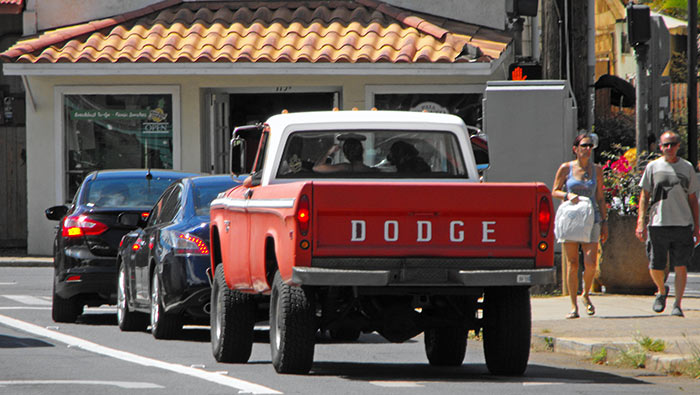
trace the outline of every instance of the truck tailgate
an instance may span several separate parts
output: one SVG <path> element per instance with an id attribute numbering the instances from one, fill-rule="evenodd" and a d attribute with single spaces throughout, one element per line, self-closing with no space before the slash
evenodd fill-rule
<path id="1" fill-rule="evenodd" d="M 313 255 L 317 257 L 359 257 L 363 256 L 406 257 L 535 257 L 538 240 L 537 229 L 538 184 L 506 183 L 432 183 L 400 182 L 381 184 L 317 182 L 313 182 L 313 206 L 314 230 Z"/>

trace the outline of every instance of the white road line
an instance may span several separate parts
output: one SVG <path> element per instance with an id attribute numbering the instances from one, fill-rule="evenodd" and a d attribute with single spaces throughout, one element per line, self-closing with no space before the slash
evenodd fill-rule
<path id="1" fill-rule="evenodd" d="M 6 298 L 13 300 L 17 302 L 29 305 L 37 305 L 41 306 L 46 305 L 51 305 L 53 302 L 42 299 L 38 297 L 27 295 L 0 295 Z"/>
<path id="2" fill-rule="evenodd" d="M 16 285 L 17 283 L 16 281 L 13 281 L 9 282 L 0 282 L 0 285 Z"/>
<path id="3" fill-rule="evenodd" d="M 0 310 L 51 310 L 51 307 L 46 307 L 26 306 L 3 306 L 5 307 L 0 307 Z"/>
<path id="4" fill-rule="evenodd" d="M 8 386 L 33 385 L 55 385 L 59 384 L 72 385 L 95 385 L 114 386 L 127 389 L 159 389 L 166 388 L 158 384 L 143 382 L 134 382 L 112 381 L 99 381 L 77 380 L 9 380 L 7 381 L 0 381 L 0 387 Z"/>
<path id="5" fill-rule="evenodd" d="M 370 381 L 369 383 L 376 386 L 388 388 L 422 388 L 425 386 L 422 384 L 417 382 L 403 381 Z"/>
<path id="6" fill-rule="evenodd" d="M 162 361 L 107 347 L 82 339 L 43 328 L 39 326 L 6 316 L 0 314 L 0 323 L 35 335 L 44 337 L 86 350 L 90 352 L 141 365 L 158 368 L 185 375 L 191 376 L 222 385 L 238 389 L 242 392 L 254 394 L 280 394 L 282 393 L 267 387 L 236 378 L 172 363 Z"/>

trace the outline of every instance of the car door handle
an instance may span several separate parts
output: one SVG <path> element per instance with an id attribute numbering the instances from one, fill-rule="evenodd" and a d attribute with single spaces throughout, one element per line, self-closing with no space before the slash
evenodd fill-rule
<path id="1" fill-rule="evenodd" d="M 249 199 L 251 198 L 253 194 L 253 190 L 252 189 L 248 189 L 244 194 L 244 198 Z"/>

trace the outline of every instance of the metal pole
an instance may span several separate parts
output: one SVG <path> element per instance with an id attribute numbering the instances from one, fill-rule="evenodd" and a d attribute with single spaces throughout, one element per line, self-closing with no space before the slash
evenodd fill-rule
<path id="1" fill-rule="evenodd" d="M 588 5 L 587 14 L 588 18 L 587 37 L 588 44 L 587 48 L 588 72 L 588 92 L 589 98 L 588 105 L 587 130 L 592 131 L 595 124 L 595 65 L 596 61 L 595 46 L 595 0 L 588 0 Z"/>
<path id="2" fill-rule="evenodd" d="M 647 115 L 648 107 L 648 83 L 649 79 L 647 73 L 647 56 L 649 48 L 649 44 L 638 44 L 635 49 L 637 64 L 636 89 L 636 148 L 638 153 L 648 150 L 647 145 L 648 119 Z"/>
<path id="3" fill-rule="evenodd" d="M 695 167 L 697 164 L 697 73 L 697 5 L 696 1 L 692 0 L 688 2 L 688 65 L 688 84 L 687 91 L 688 113 L 688 159 Z"/>

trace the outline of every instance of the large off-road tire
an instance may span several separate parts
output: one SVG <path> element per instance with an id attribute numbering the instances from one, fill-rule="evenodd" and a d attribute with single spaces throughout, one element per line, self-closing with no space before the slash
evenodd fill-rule
<path id="1" fill-rule="evenodd" d="M 250 357 L 254 340 L 254 330 L 256 305 L 252 295 L 229 289 L 226 283 L 222 265 L 217 265 L 211 292 L 211 306 L 210 319 L 212 352 L 217 362 L 240 363 L 246 363 Z"/>
<path id="2" fill-rule="evenodd" d="M 529 356 L 531 336 L 531 308 L 529 291 L 528 287 L 493 287 L 486 289 L 484 297 L 484 327 L 483 333 L 485 358 L 488 370 L 493 374 L 514 376 L 523 374 L 527 367 Z"/>
<path id="3" fill-rule="evenodd" d="M 468 331 L 464 328 L 456 327 L 445 327 L 443 328 L 434 328 L 425 330 L 424 335 L 425 352 L 430 364 L 434 366 L 458 366 L 462 365 L 466 352 Z"/>
<path id="4" fill-rule="evenodd" d="M 127 298 L 128 292 L 128 283 L 125 265 L 121 264 L 119 269 L 117 289 L 117 317 L 118 325 L 121 331 L 144 331 L 148 325 L 148 317 L 146 314 L 130 311 Z"/>
<path id="5" fill-rule="evenodd" d="M 151 332 L 155 339 L 173 339 L 177 337 L 182 328 L 182 317 L 178 314 L 166 313 L 163 307 L 162 300 L 162 292 L 158 275 L 154 272 L 152 277 L 150 315 Z"/>
<path id="6" fill-rule="evenodd" d="M 272 361 L 273 366 L 278 373 L 291 374 L 305 374 L 310 371 L 313 361 L 315 342 L 315 335 L 318 328 L 315 319 L 315 309 L 310 296 L 304 288 L 285 284 L 278 271 L 274 278 L 270 303 L 270 341 Z"/>

